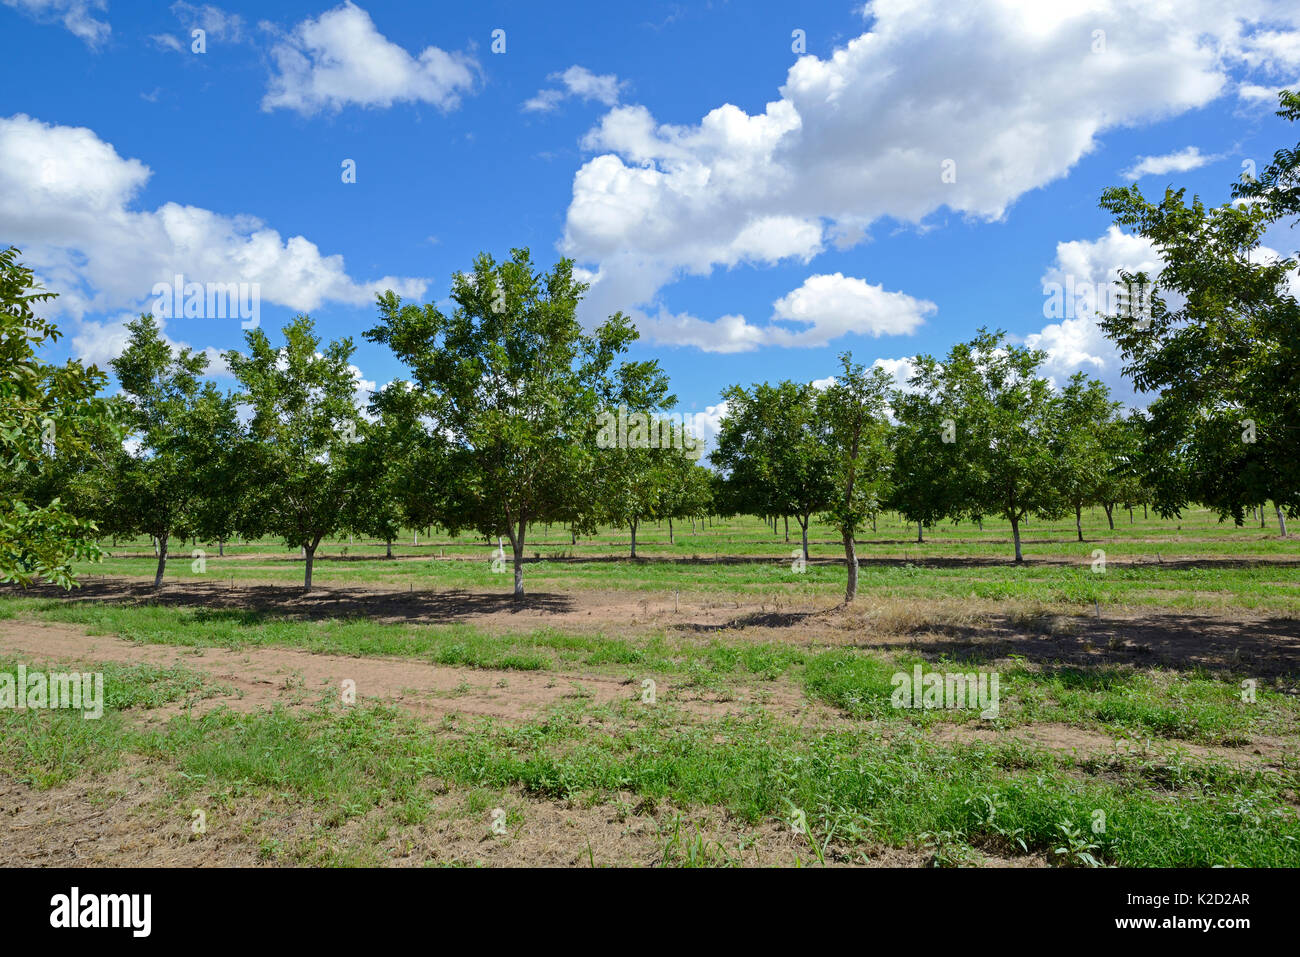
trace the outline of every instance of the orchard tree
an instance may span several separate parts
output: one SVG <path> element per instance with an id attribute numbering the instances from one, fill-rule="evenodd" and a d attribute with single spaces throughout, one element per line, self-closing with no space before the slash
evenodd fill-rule
<path id="1" fill-rule="evenodd" d="M 667 458 L 661 501 L 661 517 L 668 522 L 670 546 L 674 544 L 674 520 L 687 519 L 693 522 L 711 513 L 713 507 L 714 471 L 698 463 L 699 449 L 673 450 Z"/>
<path id="2" fill-rule="evenodd" d="M 652 520 L 659 515 L 667 478 L 667 453 L 671 451 L 658 448 L 614 448 L 600 449 L 594 474 L 594 482 L 590 487 L 599 503 L 599 515 L 604 524 L 630 529 L 630 558 L 637 559 L 637 532 L 643 520 Z"/>
<path id="3" fill-rule="evenodd" d="M 811 515 L 830 506 L 836 493 L 834 483 L 835 451 L 827 445 L 817 411 L 818 391 L 814 386 L 786 380 L 775 386 L 757 383 L 749 391 L 736 384 L 722 393 L 727 406 L 711 461 L 725 471 L 739 501 L 746 502 L 754 514 L 794 516 L 802 530 L 802 558 L 808 560 L 808 532 Z"/>
<path id="4" fill-rule="evenodd" d="M 1125 359 L 1124 371 L 1141 391 L 1159 393 L 1147 409 L 1142 456 L 1147 462 L 1168 461 L 1173 466 L 1152 469 L 1154 505 L 1166 518 L 1197 501 L 1242 525 L 1247 506 L 1272 499 L 1284 538 L 1286 516 L 1300 513 L 1300 309 L 1290 285 L 1297 263 L 1295 256 L 1275 254 L 1260 245 L 1267 229 L 1300 211 L 1300 149 L 1281 149 L 1265 171 L 1233 186 L 1234 201 L 1209 208 L 1196 196 L 1187 204 L 1184 190 L 1169 189 L 1158 202 L 1149 201 L 1135 185 L 1105 190 L 1100 201 L 1117 222 L 1158 247 L 1163 263 L 1157 276 L 1121 272 L 1119 281 L 1125 289 L 1150 289 L 1150 308 L 1103 317 L 1101 326 Z M 1300 94 L 1282 92 L 1280 116 L 1291 121 L 1300 120 Z"/>
<path id="5" fill-rule="evenodd" d="M 68 510 L 58 495 L 58 482 L 53 481 L 57 462 L 68 468 L 77 468 L 91 453 L 90 435 L 106 432 L 121 439 L 106 402 L 97 396 L 107 377 L 94 366 L 86 367 L 74 359 L 59 367 L 39 359 L 36 351 L 61 337 L 55 325 L 35 315 L 34 307 L 55 297 L 35 283 L 33 272 L 18 261 L 19 250 L 12 247 L 0 251 L 0 581 L 27 587 L 44 580 L 68 589 L 76 583 L 72 568 L 74 562 L 99 560 L 102 554 L 96 544 L 96 524 Z"/>
<path id="6" fill-rule="evenodd" d="M 355 475 L 349 484 L 353 490 L 352 508 L 347 517 L 349 529 L 361 535 L 376 537 L 386 544 L 386 558 L 393 558 L 392 544 L 404 527 L 425 528 L 436 523 L 441 512 L 442 491 L 447 480 L 441 437 L 427 435 L 419 420 L 419 397 L 407 382 L 395 381 L 387 385 L 373 396 L 369 408 L 374 420 L 362 423 L 360 433 L 361 441 L 350 446 L 350 463 Z"/>
<path id="7" fill-rule="evenodd" d="M 602 448 L 598 454 L 593 485 L 601 502 L 600 520 L 617 527 L 628 527 L 631 534 L 630 558 L 636 558 L 637 531 L 644 520 L 668 520 L 671 545 L 673 538 L 672 522 L 675 517 L 695 517 L 706 507 L 708 486 L 702 487 L 696 463 L 700 453 L 695 439 L 678 421 L 648 415 L 650 434 L 656 437 L 655 445 L 646 447 Z"/>
<path id="8" fill-rule="evenodd" d="M 1120 505 L 1128 507 L 1150 501 L 1148 488 L 1173 482 L 1181 483 L 1183 479 L 1172 476 L 1182 467 L 1176 458 L 1151 460 L 1143 457 L 1143 439 L 1146 421 L 1142 412 L 1132 411 L 1127 417 L 1111 422 L 1103 434 L 1103 453 L 1107 467 L 1096 492 L 1096 499 L 1106 513 L 1110 530 L 1114 530 L 1114 508 Z"/>
<path id="9" fill-rule="evenodd" d="M 967 493 L 963 486 L 963 463 L 957 437 L 971 428 L 971 422 L 962 407 L 933 400 L 929 394 L 898 390 L 892 396 L 892 405 L 898 424 L 891 436 L 893 459 L 886 504 L 917 526 L 917 542 L 923 542 L 923 527 L 934 525 L 949 515 L 960 515 Z"/>
<path id="10" fill-rule="evenodd" d="M 655 362 L 623 363 L 615 377 L 614 362 L 638 336 L 629 319 L 619 312 L 590 334 L 585 333 L 575 314 L 586 285 L 574 278 L 572 260 L 561 260 L 548 272 L 537 272 L 527 249 L 515 249 L 509 260 L 499 263 L 485 253 L 476 258 L 473 273 L 456 275 L 450 295 L 455 308 L 446 313 L 435 304 L 405 303 L 391 290 L 377 298 L 381 322 L 365 334 L 369 341 L 387 344 L 411 371 L 426 433 L 446 439 L 448 480 L 442 523 L 452 532 L 468 527 L 487 537 L 508 536 L 513 554 L 515 597 L 524 594 L 523 559 L 528 525 L 540 521 L 568 521 L 595 508 L 583 480 L 592 473 L 598 410 L 618 401 L 620 387 L 663 376 Z"/>
<path id="11" fill-rule="evenodd" d="M 856 549 L 856 533 L 861 524 L 879 508 L 888 477 L 890 458 L 888 403 L 893 384 L 891 374 L 877 365 L 868 370 L 861 365 L 853 363 L 851 353 L 844 353 L 841 357 L 841 371 L 827 388 L 817 395 L 816 415 L 824 446 L 830 450 L 832 496 L 823 516 L 841 535 L 847 568 L 846 603 L 852 602 L 857 594 L 858 564 Z"/>
<path id="12" fill-rule="evenodd" d="M 952 443 L 951 493 L 945 496 L 943 507 L 950 518 L 980 520 L 987 515 L 999 515 L 1011 524 L 1016 563 L 1023 562 L 1019 524 L 1030 514 L 1052 519 L 1064 513 L 1063 499 L 1056 485 L 1058 469 L 1054 444 L 1057 427 L 1057 408 L 1049 381 L 1037 375 L 1045 353 L 1005 343 L 1004 333 L 981 330 L 971 342 L 956 344 L 942 363 L 930 356 L 918 356 L 909 384 L 918 395 L 918 402 L 930 408 L 922 417 L 926 422 L 951 417 L 957 426 Z"/>
<path id="13" fill-rule="evenodd" d="M 361 440 L 363 426 L 356 402 L 356 373 L 350 363 L 354 348 L 350 338 L 330 342 L 323 352 L 311 318 L 301 314 L 283 328 L 284 346 L 275 348 L 261 328 L 245 332 L 247 354 L 231 351 L 224 357 L 243 391 L 234 398 L 251 413 L 241 451 L 245 483 L 246 525 L 251 535 L 273 534 L 302 549 L 305 560 L 304 591 L 311 590 L 314 558 L 321 540 L 344 526 L 354 507 L 356 472 L 351 446 Z"/>
<path id="14" fill-rule="evenodd" d="M 1057 418 L 1054 435 L 1058 469 L 1055 481 L 1065 505 L 1074 511 L 1078 542 L 1084 542 L 1081 518 L 1084 506 L 1101 503 L 1107 497 L 1116 463 L 1112 458 L 1114 443 L 1112 433 L 1122 427 L 1118 415 L 1119 403 L 1111 400 L 1109 388 L 1103 383 L 1080 372 L 1075 374 L 1055 398 Z"/>
<path id="15" fill-rule="evenodd" d="M 104 531 L 123 536 L 146 533 L 154 540 L 157 556 L 154 588 L 162 584 L 173 536 L 184 539 L 221 524 L 220 513 L 230 506 L 232 469 L 228 463 L 237 433 L 234 403 L 203 377 L 208 365 L 207 356 L 187 348 L 174 349 L 164 338 L 153 316 L 145 314 L 127 324 L 128 340 L 125 350 L 110 363 L 121 388 L 114 401 L 127 431 L 127 441 L 112 449 L 100 476 L 99 499 Z"/>

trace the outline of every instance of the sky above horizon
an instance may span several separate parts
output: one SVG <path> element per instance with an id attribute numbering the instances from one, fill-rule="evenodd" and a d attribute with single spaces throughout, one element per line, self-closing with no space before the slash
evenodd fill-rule
<path id="1" fill-rule="evenodd" d="M 940 355 L 984 325 L 1047 352 L 1046 372 L 1059 382 L 1079 369 L 1105 380 L 1126 403 L 1135 399 L 1082 291 L 1107 287 L 1118 268 L 1154 268 L 1158 259 L 1146 242 L 1118 231 L 1097 202 L 1103 188 L 1136 181 L 1150 198 L 1172 185 L 1222 204 L 1234 179 L 1297 138 L 1275 114 L 1278 89 L 1300 87 L 1300 6 L 1268 2 L 969 2 L 619 4 L 175 3 L 147 7 L 113 0 L 0 0 L 0 245 L 15 245 L 57 300 L 44 310 L 66 333 L 48 357 L 77 356 L 104 366 L 125 344 L 124 322 L 153 306 L 158 282 L 257 283 L 261 324 L 271 337 L 298 312 L 311 314 L 323 338 L 353 338 L 360 394 L 405 372 L 386 348 L 365 342 L 378 290 L 445 305 L 451 278 L 484 250 L 500 260 L 524 246 L 543 269 L 567 255 L 592 285 L 579 313 L 588 327 L 621 309 L 641 330 L 631 358 L 658 357 L 679 399 L 678 410 L 715 423 L 727 385 L 832 376 L 842 351 L 905 376 L 912 355 Z M 168 339 L 212 354 L 243 345 L 239 319 L 172 316 L 163 321 Z M 1287 255 L 1297 244 L 1285 231 L 1265 241 Z M 234 386 L 216 359 L 216 381 Z"/>

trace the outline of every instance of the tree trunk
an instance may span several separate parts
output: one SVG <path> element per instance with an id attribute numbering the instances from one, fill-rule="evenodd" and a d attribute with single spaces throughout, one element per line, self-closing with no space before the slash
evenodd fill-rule
<path id="1" fill-rule="evenodd" d="M 802 534 L 802 552 L 804 561 L 807 562 L 809 558 L 808 537 L 808 529 L 810 516 L 803 516 L 800 521 Z"/>
<path id="2" fill-rule="evenodd" d="M 872 526 L 873 534 L 877 533 L 877 517 L 874 512 L 872 515 Z"/>
<path id="3" fill-rule="evenodd" d="M 1077 538 L 1079 542 L 1083 542 L 1084 538 L 1081 525 L 1081 505 L 1076 504 L 1075 513 L 1076 511 L 1076 524 Z"/>
<path id="4" fill-rule="evenodd" d="M 1261 503 L 1259 510 L 1260 528 L 1266 528 L 1265 510 L 1263 504 Z"/>
<path id="5" fill-rule="evenodd" d="M 637 557 L 636 552 L 636 538 L 638 522 L 634 520 L 630 522 L 631 539 L 630 548 L 630 558 L 634 559 Z"/>
<path id="6" fill-rule="evenodd" d="M 923 527 L 922 522 L 918 519 L 917 526 L 917 543 L 924 543 L 923 534 Z"/>
<path id="7" fill-rule="evenodd" d="M 219 553 L 219 557 L 224 557 L 224 541 L 219 538 L 218 541 Z"/>
<path id="8" fill-rule="evenodd" d="M 304 545 L 303 550 L 305 561 L 305 572 L 304 591 L 310 591 L 312 584 L 312 580 L 314 557 L 318 542 L 310 545 Z"/>
<path id="9" fill-rule="evenodd" d="M 789 515 L 784 516 L 784 525 L 785 543 L 788 544 L 790 540 L 789 533 Z"/>
<path id="10" fill-rule="evenodd" d="M 847 574 L 847 581 L 845 599 L 846 604 L 855 600 L 858 582 L 858 564 L 853 533 L 843 533 L 843 540 L 846 558 Z"/>
<path id="11" fill-rule="evenodd" d="M 168 551 L 168 536 L 165 534 L 157 538 L 157 548 L 158 560 L 154 585 L 155 590 L 161 586 L 165 569 Z"/>
<path id="12" fill-rule="evenodd" d="M 1113 504 L 1108 504 L 1103 506 L 1105 512 L 1107 517 L 1110 530 L 1114 530 L 1115 526 L 1113 516 Z"/>
<path id="13" fill-rule="evenodd" d="M 1128 508 L 1130 515 L 1130 525 L 1134 524 L 1134 511 L 1132 505 Z"/>
<path id="14" fill-rule="evenodd" d="M 673 546 L 675 544 L 674 540 L 674 536 L 673 519 L 669 516 L 668 521 L 669 536 L 670 542 L 670 546 Z"/>
<path id="15" fill-rule="evenodd" d="M 386 559 L 393 559 L 392 544 L 392 540 L 387 538 L 386 543 Z"/>
<path id="16" fill-rule="evenodd" d="M 1144 520 L 1145 522 L 1148 518 L 1147 504 L 1143 502 Z"/>
<path id="17" fill-rule="evenodd" d="M 508 528 L 512 544 L 514 576 L 514 586 L 513 595 L 516 600 L 522 599 L 524 595 L 524 585 L 523 566 L 526 526 L 526 522 L 520 518 L 517 530 L 512 527 Z"/>
<path id="18" fill-rule="evenodd" d="M 1011 523 L 1014 541 L 1015 557 L 1015 563 L 1019 564 L 1023 563 L 1020 533 L 1020 519 L 1018 515 L 1013 514 L 1011 518 Z"/>
<path id="19" fill-rule="evenodd" d="M 1275 501 L 1275 509 L 1278 519 L 1281 537 L 1286 538 L 1288 537 L 1285 516 L 1279 505 Z"/>

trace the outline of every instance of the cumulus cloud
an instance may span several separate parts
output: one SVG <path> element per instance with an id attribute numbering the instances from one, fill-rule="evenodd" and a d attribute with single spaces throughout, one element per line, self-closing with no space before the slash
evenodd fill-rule
<path id="1" fill-rule="evenodd" d="M 427 287 L 426 280 L 389 277 L 360 282 L 347 274 L 342 255 L 325 255 L 303 235 L 285 238 L 253 216 L 228 216 L 198 207 L 169 202 L 153 210 L 133 208 L 135 199 L 152 173 L 141 160 L 123 157 L 88 128 L 51 125 L 22 114 L 0 119 L 0 221 L 5 224 L 6 240 L 18 246 L 49 289 L 61 295 L 49 305 L 49 313 L 80 319 L 86 314 L 139 308 L 151 301 L 154 284 L 171 282 L 178 273 L 188 282 L 258 283 L 260 301 L 307 312 L 326 302 L 362 305 L 372 302 L 376 291 L 391 287 L 405 296 L 421 296 Z M 114 333 L 109 329 L 85 334 L 111 343 Z"/>
<path id="2" fill-rule="evenodd" d="M 1054 262 L 1043 275 L 1045 316 L 1054 314 L 1053 298 L 1056 291 L 1062 292 L 1065 307 L 1061 321 L 1044 326 L 1041 331 L 1025 337 L 1025 345 L 1048 353 L 1043 371 L 1059 385 L 1076 371 L 1084 371 L 1106 382 L 1119 399 L 1132 401 L 1132 385 L 1122 377 L 1122 360 L 1113 343 L 1104 336 L 1095 314 L 1104 308 L 1102 297 L 1110 291 L 1120 271 L 1145 272 L 1154 277 L 1162 267 L 1158 252 L 1147 239 L 1125 233 L 1113 224 L 1104 235 L 1094 240 L 1077 240 L 1058 243 Z"/>
<path id="3" fill-rule="evenodd" d="M 276 68 L 262 102 L 263 111 L 286 108 L 308 116 L 323 111 L 336 112 L 349 105 L 386 108 L 397 102 L 427 102 L 446 112 L 459 106 L 461 95 L 474 89 L 479 65 L 470 55 L 429 46 L 415 56 L 380 34 L 368 13 L 349 1 L 313 19 L 304 20 L 277 42 L 270 52 Z"/>
<path id="4" fill-rule="evenodd" d="M 880 284 L 872 285 L 863 280 L 838 273 L 809 276 L 801 286 L 773 303 L 773 321 L 763 325 L 752 324 L 742 315 L 726 315 L 710 322 L 687 314 L 673 314 L 663 309 L 654 315 L 638 314 L 637 327 L 650 341 L 667 344 L 693 346 L 704 351 L 723 353 L 745 352 L 768 345 L 811 348 L 821 346 L 850 333 L 872 336 L 910 334 L 924 322 L 924 317 L 938 309 L 934 303 L 917 299 L 902 292 L 888 292 Z M 793 330 L 781 322 L 797 324 Z"/>
<path id="5" fill-rule="evenodd" d="M 106 0 L 3 0 L 5 5 L 23 12 L 40 22 L 58 21 L 72 33 L 93 48 L 108 39 L 112 28 L 107 22 L 96 19 L 91 12 L 106 10 Z"/>
<path id="6" fill-rule="evenodd" d="M 544 88 L 524 103 L 522 108 L 526 111 L 537 112 L 554 111 L 565 98 L 576 97 L 585 101 L 595 101 L 607 106 L 613 106 L 619 101 L 621 89 L 627 85 L 612 74 L 597 75 L 579 65 L 573 65 L 566 70 L 548 75 L 548 81 L 558 83 L 560 87 Z"/>
<path id="7" fill-rule="evenodd" d="M 1061 178 L 1112 128 L 1160 120 L 1205 105 L 1229 88 L 1230 67 L 1250 66 L 1246 56 L 1262 56 L 1257 25 L 1279 26 L 1295 15 L 1280 3 L 1254 2 L 1228 9 L 1212 0 L 1194 0 L 1174 6 L 1106 0 L 1051 4 L 985 0 L 956 7 L 938 0 L 878 0 L 867 5 L 868 29 L 827 58 L 803 55 L 790 69 L 777 97 L 755 114 L 724 103 L 692 125 L 661 124 L 643 105 L 619 105 L 604 116 L 582 143 L 595 154 L 576 173 L 561 248 L 599 274 L 586 306 L 591 318 L 635 306 L 654 316 L 661 288 L 685 275 L 706 275 L 719 266 L 811 259 L 829 244 L 853 245 L 882 217 L 916 225 L 943 207 L 975 219 L 996 220 L 1024 193 Z M 700 340 L 697 323 L 666 323 L 662 313 L 650 325 Z M 1276 60 L 1289 47 L 1268 40 Z M 1096 53 L 1096 30 L 1105 31 L 1105 48 Z M 748 335 L 732 318 L 732 340 Z"/>
<path id="8" fill-rule="evenodd" d="M 1135 161 L 1134 165 L 1120 175 L 1126 180 L 1135 180 L 1147 175 L 1163 175 L 1173 172 L 1185 172 L 1199 168 L 1219 158 L 1218 156 L 1201 154 L 1198 147 L 1191 146 L 1176 152 L 1166 154 L 1142 156 Z"/>
<path id="9" fill-rule="evenodd" d="M 844 334 L 855 333 L 875 336 L 912 334 L 924 321 L 924 316 L 937 310 L 935 303 L 916 299 L 901 292 L 886 292 L 880 284 L 872 285 L 861 279 L 848 277 L 838 273 L 809 276 L 802 286 L 776 301 L 774 305 L 776 318 L 807 324 L 809 329 L 784 335 L 773 341 L 788 345 L 822 345 Z"/>

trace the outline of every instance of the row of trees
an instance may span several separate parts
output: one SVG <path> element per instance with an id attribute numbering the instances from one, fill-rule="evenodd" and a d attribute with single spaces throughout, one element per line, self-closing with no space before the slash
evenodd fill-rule
<path id="1" fill-rule="evenodd" d="M 991 515 L 1005 519 L 1011 526 L 1017 563 L 1022 560 L 1019 525 L 1029 515 L 1051 520 L 1072 512 L 1082 542 L 1082 509 L 1096 504 L 1104 508 L 1113 526 L 1113 508 L 1147 501 L 1139 477 L 1140 419 L 1122 417 L 1105 384 L 1078 373 L 1058 392 L 1039 372 L 1045 354 L 1006 343 L 1002 334 L 982 331 L 972 342 L 957 344 L 943 361 L 921 354 L 907 389 L 896 389 L 884 369 L 863 370 L 842 356 L 843 370 L 826 390 L 790 381 L 727 389 L 728 410 L 712 460 L 727 474 L 721 492 L 726 511 L 793 516 L 802 530 L 804 557 L 808 554 L 807 530 L 813 515 L 825 514 L 844 538 L 847 562 L 853 563 L 853 538 L 861 522 L 883 508 L 898 512 L 922 529 L 943 520 L 980 522 Z"/>
<path id="2" fill-rule="evenodd" d="M 523 559 L 528 528 L 542 522 L 567 522 L 577 535 L 604 523 L 628 526 L 634 539 L 642 521 L 702 517 L 712 501 L 711 472 L 699 465 L 678 425 L 665 421 L 654 447 L 597 447 L 598 412 L 617 404 L 654 414 L 677 402 L 656 362 L 619 361 L 636 332 L 621 313 L 588 336 L 574 314 L 584 286 L 573 279 L 571 262 L 564 260 L 547 273 L 536 272 L 525 249 L 503 264 L 481 255 L 472 273 L 457 277 L 452 295 L 458 307 L 448 315 L 433 305 L 405 304 L 390 292 L 379 300 L 380 322 L 365 336 L 390 346 L 412 373 L 359 402 L 350 339 L 322 343 L 307 315 L 288 324 L 277 347 L 260 328 L 246 332 L 246 349 L 223 354 L 238 389 L 223 394 L 208 378 L 205 354 L 171 347 L 149 314 L 128 323 L 128 344 L 111 366 L 120 386 L 84 443 L 53 442 L 47 463 L 26 473 L 22 498 L 62 498 L 106 536 L 150 535 L 157 548 L 156 585 L 162 582 L 172 542 L 196 536 L 212 541 L 276 535 L 305 555 L 305 588 L 311 588 L 314 556 L 324 538 L 345 531 L 392 541 L 402 527 L 439 527 L 510 540 L 517 596 L 523 593 Z"/>
<path id="3" fill-rule="evenodd" d="M 1300 510 L 1300 309 L 1289 287 L 1296 260 L 1260 254 L 1265 229 L 1300 209 L 1300 154 L 1283 149 L 1258 179 L 1236 185 L 1234 201 L 1212 209 L 1171 189 L 1154 205 L 1133 186 L 1105 192 L 1101 205 L 1160 249 L 1164 265 L 1158 276 L 1121 274 L 1120 282 L 1154 288 L 1150 314 L 1101 317 L 1137 388 L 1157 395 L 1147 411 L 1122 417 L 1104 385 L 1080 373 L 1058 390 L 1040 373 L 1044 355 L 985 330 L 939 359 L 921 354 L 906 388 L 846 355 L 827 388 L 792 382 L 731 388 L 711 472 L 697 463 L 677 424 L 656 420 L 677 402 L 658 363 L 624 358 L 637 333 L 622 312 L 586 333 L 575 316 L 584 287 L 567 259 L 540 273 L 525 249 L 500 264 L 485 254 L 453 282 L 451 311 L 380 295 L 378 322 L 364 337 L 389 347 L 410 371 L 358 405 L 350 339 L 322 344 L 307 316 L 296 317 L 276 347 L 260 329 L 247 332 L 245 349 L 223 356 L 239 387 L 224 394 L 208 379 L 205 355 L 169 346 L 149 315 L 130 323 L 128 348 L 111 364 L 121 389 L 111 400 L 98 397 L 105 376 L 76 362 L 53 368 L 35 354 L 58 333 L 31 308 L 45 297 L 11 249 L 0 255 L 0 384 L 4 503 L 0 512 L 0 577 L 24 584 L 43 578 L 69 584 L 71 562 L 97 556 L 96 535 L 150 534 L 158 544 L 160 583 L 172 538 L 276 535 L 303 551 L 308 589 L 316 550 L 325 537 L 345 530 L 392 540 L 400 528 L 432 525 L 510 540 L 516 595 L 522 595 L 525 540 L 530 526 L 559 521 L 578 534 L 605 523 L 629 527 L 634 557 L 640 523 L 730 512 L 794 517 L 806 538 L 814 514 L 831 523 L 843 540 L 850 601 L 856 593 L 858 531 L 883 508 L 895 509 L 919 525 L 1000 517 L 1010 523 L 1018 562 L 1023 519 L 1073 514 L 1081 540 L 1083 507 L 1129 505 L 1148 502 L 1167 517 L 1198 501 L 1241 524 L 1246 510 L 1272 501 L 1281 524 Z M 622 406 L 657 422 L 649 444 L 597 441 L 601 413 Z M 1300 119 L 1300 97 L 1283 92 L 1281 116 Z"/>

